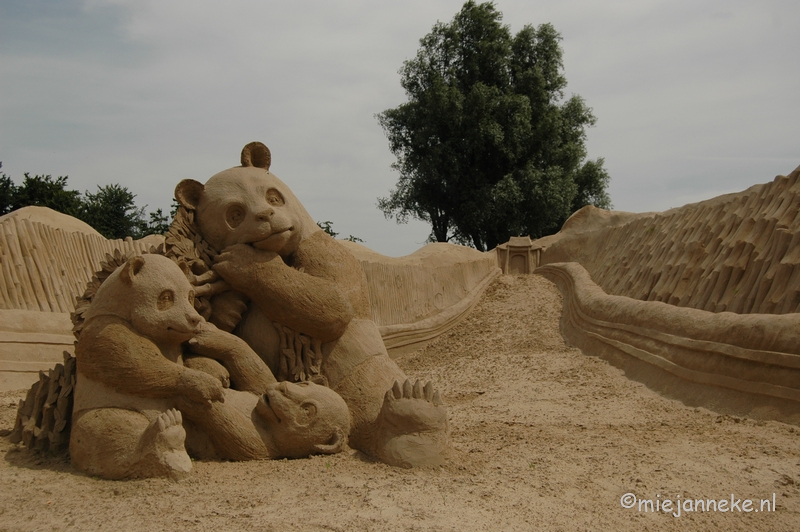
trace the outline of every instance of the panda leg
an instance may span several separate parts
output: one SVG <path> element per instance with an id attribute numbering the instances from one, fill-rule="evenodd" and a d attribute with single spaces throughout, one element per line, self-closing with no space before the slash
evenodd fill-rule
<path id="1" fill-rule="evenodd" d="M 182 418 L 179 411 L 170 409 L 160 413 L 151 421 L 143 414 L 135 411 L 115 408 L 100 408 L 74 413 L 70 440 L 70 456 L 74 465 L 88 474 L 109 479 L 164 477 L 179 478 L 191 471 L 192 465 L 184 446 L 186 433 L 182 425 Z"/>
<path id="2" fill-rule="evenodd" d="M 350 436 L 350 445 L 390 465 L 405 467 L 440 464 L 444 462 L 449 445 L 449 438 L 446 407 L 431 383 L 424 385 L 419 381 L 415 383 L 407 379 L 395 362 L 386 355 L 376 355 L 365 360 L 334 388 L 345 400 L 350 410 L 353 423 Z"/>

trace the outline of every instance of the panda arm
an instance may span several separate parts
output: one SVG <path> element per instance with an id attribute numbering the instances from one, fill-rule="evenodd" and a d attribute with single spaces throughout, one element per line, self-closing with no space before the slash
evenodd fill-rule
<path id="1" fill-rule="evenodd" d="M 332 341 L 340 337 L 362 306 L 362 273 L 360 265 L 349 252 L 321 231 L 302 242 L 293 258 L 292 267 L 288 266 L 279 255 L 257 251 L 249 246 L 239 245 L 220 255 L 221 262 L 214 266 L 229 284 L 250 297 L 270 319 L 324 342 Z"/>
<path id="2" fill-rule="evenodd" d="M 229 373 L 231 384 L 234 389 L 261 394 L 265 393 L 269 385 L 277 381 L 268 366 L 250 347 L 246 342 L 232 334 L 219 329 L 213 324 L 206 322 L 202 327 L 201 332 L 188 342 L 189 348 L 193 353 L 219 361 Z"/>
<path id="3" fill-rule="evenodd" d="M 181 395 L 190 400 L 204 402 L 222 399 L 222 385 L 217 379 L 198 371 L 183 367 L 166 359 L 155 344 L 135 331 L 125 321 L 102 322 L 99 327 L 88 327 L 83 330 L 76 351 L 79 371 L 88 378 L 102 383 L 124 393 L 144 397 L 163 398 Z"/>

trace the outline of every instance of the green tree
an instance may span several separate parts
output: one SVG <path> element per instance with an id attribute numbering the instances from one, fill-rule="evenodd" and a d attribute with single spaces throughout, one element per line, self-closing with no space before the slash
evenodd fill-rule
<path id="1" fill-rule="evenodd" d="M 163 215 L 163 209 L 159 208 L 155 211 L 149 213 L 149 220 L 144 226 L 141 237 L 151 234 L 165 234 L 169 229 L 173 217 L 174 219 L 174 212 L 171 216 Z"/>
<path id="2" fill-rule="evenodd" d="M 332 225 L 332 221 L 327 221 L 323 222 L 317 221 L 316 224 L 326 233 L 333 238 L 336 238 L 339 233 L 334 231 Z"/>
<path id="3" fill-rule="evenodd" d="M 4 173 L 0 174 L 0 216 L 9 213 L 13 208 L 13 198 L 16 188 L 11 178 Z M 0 162 L 0 168 L 2 168 L 2 162 Z"/>
<path id="4" fill-rule="evenodd" d="M 26 206 L 43 206 L 76 217 L 80 215 L 82 203 L 80 192 L 66 189 L 68 177 L 63 176 L 53 179 L 51 175 L 36 175 L 32 177 L 26 171 L 22 185 L 12 188 L 12 194 L 11 211 Z"/>
<path id="5" fill-rule="evenodd" d="M 138 208 L 134 202 L 135 195 L 126 188 L 116 184 L 98 187 L 98 191 L 93 194 L 87 191 L 83 197 L 78 191 L 66 189 L 68 177 L 64 176 L 53 179 L 51 175 L 37 175 L 33 177 L 25 172 L 23 184 L 17 187 L 8 175 L 2 173 L 0 177 L 0 215 L 30 205 L 47 207 L 80 219 L 86 222 L 107 238 L 124 238 L 128 236 L 138 239 L 150 234 L 163 234 L 168 230 L 172 219 L 177 211 L 177 201 L 173 199 L 170 216 L 165 215 L 160 208 L 145 217 L 145 208 Z"/>
<path id="6" fill-rule="evenodd" d="M 502 16 L 492 3 L 468 1 L 449 24 L 438 22 L 422 40 L 415 58 L 404 62 L 399 74 L 409 102 L 376 115 L 398 160 L 392 166 L 401 174 L 395 188 L 377 203 L 386 216 L 402 223 L 413 217 L 431 223 L 431 240 L 443 242 L 453 240 L 486 251 L 514 235 L 528 234 L 537 237 L 557 231 L 572 212 L 588 203 L 608 209 L 611 203 L 605 190 L 609 180 L 601 159 L 586 162 L 585 129 L 595 123 L 595 117 L 580 96 L 564 97 L 565 81 L 559 35 L 551 25 L 526 26 L 514 36 L 501 22 Z"/>
<path id="7" fill-rule="evenodd" d="M 99 186 L 96 193 L 85 192 L 83 206 L 80 218 L 98 231 L 105 237 L 111 239 L 118 239 L 127 237 L 140 238 L 146 231 L 147 225 L 144 219 L 145 208 L 137 208 L 134 202 L 135 195 L 126 188 L 116 184 Z"/>
<path id="8" fill-rule="evenodd" d="M 318 221 L 315 223 L 326 233 L 335 239 L 339 234 L 339 233 L 333 230 L 332 223 L 331 221 L 320 222 Z M 351 235 L 344 239 L 352 242 L 361 243 L 365 243 L 364 239 Z"/>

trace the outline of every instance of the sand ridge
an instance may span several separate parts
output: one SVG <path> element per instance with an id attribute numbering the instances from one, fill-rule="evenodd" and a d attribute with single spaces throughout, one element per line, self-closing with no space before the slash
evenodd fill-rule
<path id="1" fill-rule="evenodd" d="M 577 261 L 588 270 L 592 278 L 606 293 L 647 301 L 661 301 L 672 305 L 716 312 L 775 314 L 797 313 L 800 308 L 800 167 L 786 176 L 778 176 L 771 182 L 753 186 L 742 192 L 725 195 L 660 213 L 639 214 L 606 212 L 588 206 L 575 213 L 559 234 L 541 239 L 535 244 L 546 247 L 542 254 L 542 264 Z"/>

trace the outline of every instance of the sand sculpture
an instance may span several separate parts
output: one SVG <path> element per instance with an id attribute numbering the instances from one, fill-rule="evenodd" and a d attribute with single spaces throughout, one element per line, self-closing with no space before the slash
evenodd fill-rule
<path id="1" fill-rule="evenodd" d="M 76 379 L 76 359 L 69 352 L 63 351 L 64 362 L 57 364 L 46 372 L 40 371 L 39 378 L 29 389 L 25 399 L 19 402 L 14 428 L 9 436 L 11 443 L 22 443 L 30 449 L 59 453 L 68 449 L 74 396 L 73 392 Z"/>
<path id="2" fill-rule="evenodd" d="M 348 407 L 333 390 L 311 383 L 278 383 L 264 363 L 243 341 L 204 321 L 194 308 L 194 289 L 176 263 L 161 255 L 151 254 L 131 257 L 98 285 L 88 306 L 81 307 L 75 317 L 77 374 L 69 452 L 74 465 L 90 474 L 112 479 L 160 476 L 180 476 L 191 471 L 191 457 L 237 460 L 285 457 L 301 457 L 316 453 L 337 453 L 344 448 L 350 426 Z M 191 364 L 196 357 L 207 362 Z"/>
<path id="3" fill-rule="evenodd" d="M 534 248 L 533 243 L 529 236 L 520 236 L 516 237 L 511 237 L 508 242 L 497 246 L 496 250 L 498 263 L 503 272 L 507 274 L 527 274 L 532 273 L 539 263 L 541 248 L 539 247 Z"/>
<path id="4" fill-rule="evenodd" d="M 150 236 L 140 240 L 106 240 L 83 222 L 43 207 L 25 207 L 0 218 L 0 391 L 27 388 L 40 378 L 39 371 L 47 372 L 62 361 L 64 350 L 72 352 L 74 339 L 69 314 L 95 273 L 118 251 L 125 255 L 140 254 L 164 243 L 164 236 Z M 405 257 L 387 257 L 356 243 L 339 241 L 359 262 L 366 276 L 371 313 L 391 356 L 416 348 L 454 326 L 475 304 L 484 290 L 499 273 L 493 252 L 485 253 L 452 244 L 430 244 Z"/>
<path id="5" fill-rule="evenodd" d="M 649 301 L 661 301 L 680 307 L 688 307 L 714 312 L 728 311 L 743 314 L 784 314 L 800 312 L 800 167 L 787 176 L 778 176 L 772 182 L 754 186 L 742 192 L 722 196 L 660 213 L 608 213 L 589 207 L 574 214 L 576 228 L 571 231 L 572 219 L 568 220 L 561 234 L 536 241 L 542 245 L 541 264 L 575 261 L 585 266 L 594 281 L 608 293 Z M 593 218 L 581 224 L 583 218 Z"/>
<path id="6" fill-rule="evenodd" d="M 320 229 L 288 187 L 269 171 L 272 155 L 262 143 L 250 143 L 241 152 L 241 166 L 218 173 L 204 184 L 186 179 L 176 186 L 176 196 L 182 208 L 167 239 L 167 255 L 188 257 L 195 277 L 197 295 L 208 299 L 200 305 L 210 321 L 244 339 L 266 363 L 279 380 L 302 381 L 319 376 L 347 402 L 353 422 L 349 437 L 352 446 L 389 464 L 405 466 L 441 464 L 449 444 L 446 409 L 431 383 L 411 382 L 389 356 L 371 312 L 366 281 L 361 266 L 350 252 Z"/>
<path id="7" fill-rule="evenodd" d="M 800 423 L 800 211 L 800 167 L 789 175 L 747 190 L 657 214 L 608 213 L 586 208 L 573 216 L 559 234 L 536 241 L 544 265 L 535 271 L 556 282 L 564 295 L 562 330 L 565 338 L 589 354 L 600 355 L 626 370 L 627 374 L 672 397 L 723 412 Z"/>
<path id="8" fill-rule="evenodd" d="M 39 378 L 39 370 L 47 371 L 62 360 L 64 351 L 73 349 L 72 323 L 69 315 L 74 309 L 76 297 L 82 296 L 87 283 L 101 266 L 104 255 L 113 255 L 116 250 L 129 254 L 146 252 L 150 247 L 162 243 L 164 237 L 152 236 L 139 240 L 107 240 L 85 223 L 77 219 L 44 207 L 29 206 L 0 217 L 0 391 L 26 388 Z"/>

